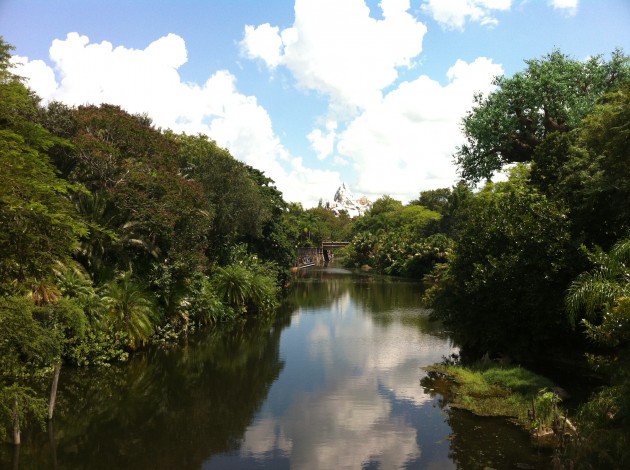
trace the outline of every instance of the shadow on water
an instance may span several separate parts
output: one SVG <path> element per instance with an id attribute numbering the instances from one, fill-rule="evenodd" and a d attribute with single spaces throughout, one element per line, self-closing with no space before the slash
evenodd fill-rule
<path id="1" fill-rule="evenodd" d="M 135 357 L 127 364 L 95 369 L 64 370 L 55 421 L 56 441 L 54 445 L 34 434 L 22 445 L 19 469 L 58 468 L 115 469 L 197 469 L 209 455 L 238 448 L 240 438 L 267 394 L 269 388 L 284 366 L 278 355 L 281 324 L 253 323 L 234 327 L 227 331 L 218 330 L 191 340 L 181 348 L 169 350 L 153 350 Z M 12 446 L 4 446 L 0 468 L 8 468 Z M 278 321 L 282 323 L 287 318 L 279 316 Z"/>

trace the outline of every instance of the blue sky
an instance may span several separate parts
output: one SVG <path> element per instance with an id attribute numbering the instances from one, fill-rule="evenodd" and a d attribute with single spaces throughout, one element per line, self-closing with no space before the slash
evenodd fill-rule
<path id="1" fill-rule="evenodd" d="M 0 34 L 16 48 L 16 70 L 45 101 L 56 99 L 72 105 L 107 102 L 117 104 L 131 112 L 147 112 L 158 126 L 192 134 L 203 131 L 237 158 L 261 170 L 274 179 L 287 200 L 313 206 L 320 198 L 331 199 L 341 182 L 346 182 L 354 193 L 375 199 L 385 193 L 407 202 L 423 190 L 452 186 L 458 177 L 451 156 L 462 139 L 458 126 L 476 91 L 490 93 L 492 76 L 522 71 L 526 59 L 539 58 L 557 48 L 579 60 L 595 54 L 607 55 L 618 47 L 630 52 L 630 0 L 111 0 L 0 0 Z"/>

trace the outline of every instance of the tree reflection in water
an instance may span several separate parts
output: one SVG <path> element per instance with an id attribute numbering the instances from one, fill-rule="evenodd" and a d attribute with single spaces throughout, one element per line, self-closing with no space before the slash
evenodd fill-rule
<path id="1" fill-rule="evenodd" d="M 276 322 L 256 322 L 232 327 L 229 331 L 220 330 L 192 339 L 182 348 L 154 350 L 135 357 L 127 364 L 105 368 L 65 371 L 64 386 L 59 395 L 56 429 L 56 449 L 43 441 L 37 443 L 38 435 L 30 436 L 30 445 L 22 446 L 20 468 L 50 468 L 131 469 L 197 469 L 209 455 L 237 449 L 242 436 L 283 367 L 279 354 L 280 332 L 290 318 L 279 314 Z"/>
<path id="2" fill-rule="evenodd" d="M 329 268 L 306 272 L 275 317 L 264 318 L 198 335 L 181 347 L 152 350 L 119 367 L 65 370 L 50 442 L 43 432 L 28 435 L 20 451 L 20 468 L 159 469 L 276 468 L 483 468 L 504 468 L 518 462 L 541 467 L 544 459 L 532 454 L 524 434 L 499 420 L 489 422 L 448 408 L 435 390 L 419 385 L 422 368 L 457 350 L 439 324 L 430 321 L 420 304 L 421 288 L 419 283 L 353 274 L 343 269 Z M 12 447 L 4 446 L 0 458 L 0 468 L 10 467 Z"/>

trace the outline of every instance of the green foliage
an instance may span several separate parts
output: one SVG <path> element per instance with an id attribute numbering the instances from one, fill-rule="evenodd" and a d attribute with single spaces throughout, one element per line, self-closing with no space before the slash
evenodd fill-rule
<path id="1" fill-rule="evenodd" d="M 295 246 L 291 238 L 291 228 L 285 222 L 284 216 L 289 205 L 283 200 L 282 193 L 274 186 L 274 181 L 267 177 L 260 171 L 248 166 L 247 170 L 250 178 L 256 182 L 262 202 L 272 216 L 262 223 L 261 231 L 259 236 L 245 236 L 243 241 L 247 244 L 249 251 L 256 254 L 258 258 L 275 264 L 275 270 L 280 284 L 284 284 L 289 277 L 288 269 L 292 266 L 296 255 Z"/>
<path id="2" fill-rule="evenodd" d="M 6 387 L 0 387 L 0 440 L 7 440 L 11 434 L 12 439 L 16 431 L 20 432 L 31 427 L 38 426 L 43 430 L 45 427 L 45 421 L 48 410 L 47 401 L 39 397 L 36 391 L 29 387 L 17 384 L 13 384 Z"/>
<path id="3" fill-rule="evenodd" d="M 432 270 L 436 264 L 445 263 L 453 248 L 453 241 L 442 234 L 433 235 L 426 238 L 417 238 L 412 235 L 398 232 L 390 233 L 380 232 L 377 236 L 367 232 L 356 235 L 351 244 L 344 252 L 344 262 L 349 266 L 361 267 L 366 264 L 384 274 L 415 278 L 420 279 Z"/>
<path id="4" fill-rule="evenodd" d="M 474 109 L 463 119 L 462 127 L 468 141 L 457 150 L 455 158 L 463 178 L 472 182 L 488 179 L 506 163 L 529 162 L 537 146 L 552 132 L 567 132 L 579 125 L 582 119 L 592 112 L 596 103 L 605 93 L 616 90 L 630 79 L 630 68 L 627 57 L 619 50 L 612 53 L 610 61 L 606 61 L 600 56 L 594 56 L 584 62 L 575 60 L 556 50 L 540 59 L 526 60 L 527 68 L 511 77 L 497 77 L 493 83 L 499 88 L 487 96 L 476 95 Z"/>
<path id="5" fill-rule="evenodd" d="M 393 199 L 387 195 L 375 201 L 371 209 L 362 217 L 356 220 L 353 229 L 354 233 L 365 232 L 370 232 L 377 234 L 380 232 L 387 232 L 392 233 L 398 231 L 409 234 L 415 237 L 425 236 L 431 234 L 426 230 L 431 223 L 440 219 L 440 214 L 436 212 L 429 210 L 422 206 L 414 205 L 403 206 L 401 202 Z"/>
<path id="6" fill-rule="evenodd" d="M 189 286 L 187 295 L 180 304 L 181 309 L 189 320 L 198 325 L 202 325 L 224 321 L 231 318 L 233 311 L 229 309 L 222 303 L 211 281 L 204 275 L 199 273 L 189 280 Z"/>
<path id="7" fill-rule="evenodd" d="M 249 311 L 271 311 L 277 304 L 277 289 L 273 278 L 268 275 L 241 264 L 234 264 L 223 267 L 218 267 L 212 278 L 213 284 L 220 298 L 236 312 L 241 313 Z"/>
<path id="8" fill-rule="evenodd" d="M 533 430 L 537 432 L 542 432 L 553 428 L 558 417 L 558 405 L 561 401 L 561 399 L 557 394 L 550 390 L 542 389 L 533 400 L 532 422 L 530 424 Z"/>
<path id="9" fill-rule="evenodd" d="M 8 46 L 0 39 L 0 48 L 3 58 L 0 64 L 0 179 L 5 183 L 0 188 L 0 293 L 15 292 L 18 284 L 24 291 L 28 283 L 36 283 L 52 275 L 54 267 L 60 262 L 67 262 L 74 251 L 80 236 L 86 235 L 87 231 L 68 200 L 69 195 L 83 189 L 78 185 L 74 185 L 58 177 L 45 151 L 60 140 L 52 135 L 36 122 L 37 100 L 18 78 L 8 72 Z"/>
<path id="10" fill-rule="evenodd" d="M 564 460 L 573 464 L 574 468 L 627 468 L 630 463 L 629 433 L 627 419 L 630 408 L 630 387 L 626 384 L 605 386 L 592 396 L 589 401 L 580 407 L 577 418 L 580 428 L 580 433 L 574 442 L 570 444 L 564 456 Z"/>
<path id="11" fill-rule="evenodd" d="M 417 278 L 421 278 L 433 268 L 435 264 L 445 262 L 448 253 L 452 247 L 451 239 L 441 234 L 430 234 L 441 218 L 440 214 L 417 204 L 403 206 L 400 202 L 386 196 L 375 202 L 371 210 L 364 216 L 356 220 L 353 226 L 354 237 L 350 246 L 344 250 L 344 263 L 349 266 L 360 266 L 367 265 L 384 274 Z"/>
<path id="12" fill-rule="evenodd" d="M 566 301 L 567 310 L 571 316 L 571 320 L 574 324 L 583 312 L 586 317 L 582 320 L 599 323 L 603 321 L 607 321 L 618 302 L 630 296 L 630 285 L 628 281 L 630 277 L 630 269 L 628 264 L 630 260 L 630 238 L 617 243 L 608 254 L 598 250 L 588 255 L 595 267 L 592 271 L 580 274 L 572 283 L 568 290 Z"/>
<path id="13" fill-rule="evenodd" d="M 407 277 L 418 278 L 422 278 L 433 270 L 436 266 L 447 262 L 453 252 L 455 247 L 455 243 L 452 239 L 441 233 L 437 233 L 426 238 L 415 244 L 413 253 L 405 259 L 402 267 L 401 274 Z"/>
<path id="14" fill-rule="evenodd" d="M 563 198 L 572 211 L 576 236 L 582 238 L 582 242 L 590 246 L 597 244 L 607 249 L 630 232 L 630 175 L 630 147 L 627 142 L 630 137 L 630 85 L 626 85 L 615 93 L 605 96 L 603 102 L 584 120 L 583 124 L 575 133 L 568 160 L 560 172 L 562 177 L 558 184 L 558 196 Z"/>
<path id="15" fill-rule="evenodd" d="M 233 158 L 227 150 L 221 148 L 213 141 L 204 136 L 171 135 L 172 140 L 177 144 L 180 170 L 186 177 L 197 182 L 203 188 L 204 198 L 208 205 L 209 220 L 207 224 L 208 231 L 206 235 L 209 241 L 206 253 L 209 258 L 224 263 L 229 255 L 229 251 L 233 245 L 239 242 L 241 237 L 259 238 L 262 234 L 263 226 L 272 219 L 272 210 L 261 195 L 261 189 L 257 181 L 252 178 L 247 166 Z M 268 184 L 270 180 L 262 184 Z"/>
<path id="16" fill-rule="evenodd" d="M 0 178 L 4 183 L 0 189 L 0 411 L 8 430 L 21 419 L 22 428 L 39 419 L 50 368 L 65 362 L 77 365 L 103 365 L 128 359 L 129 352 L 143 346 L 157 333 L 157 341 L 172 341 L 200 326 L 234 319 L 237 310 L 268 312 L 277 306 L 277 284 L 285 280 L 294 255 L 293 227 L 286 224 L 287 205 L 271 180 L 261 172 L 241 163 L 206 137 L 179 135 L 154 128 L 147 115 L 132 115 L 113 105 L 71 107 L 55 102 L 41 107 L 39 100 L 10 69 L 11 47 L 0 38 Z M 235 283 L 230 290 L 217 290 L 222 269 L 242 276 L 244 292 L 240 298 Z M 211 281 L 207 275 L 213 272 L 220 273 Z"/>
<path id="17" fill-rule="evenodd" d="M 126 343 L 121 342 L 120 335 L 110 326 L 103 325 L 97 329 L 93 328 L 89 329 L 81 341 L 74 343 L 69 347 L 65 358 L 70 364 L 78 366 L 108 366 L 113 363 L 120 362 L 126 362 L 129 358 L 129 352 Z"/>
<path id="18" fill-rule="evenodd" d="M 12 381 L 17 378 L 34 374 L 41 374 L 45 368 L 49 366 L 60 353 L 60 346 L 55 337 L 49 333 L 45 327 L 34 316 L 35 306 L 30 300 L 23 297 L 0 297 L 0 355 L 3 359 L 0 364 L 0 378 Z"/>
<path id="19" fill-rule="evenodd" d="M 418 205 L 439 213 L 444 216 L 447 213 L 451 195 L 451 190 L 448 188 L 441 188 L 439 189 L 423 191 L 419 194 L 419 198 L 410 202 L 410 205 Z"/>
<path id="20" fill-rule="evenodd" d="M 117 279 L 108 283 L 103 290 L 105 302 L 110 323 L 116 331 L 122 333 L 126 339 L 127 345 L 132 349 L 146 343 L 153 332 L 157 319 L 154 305 L 147 294 L 134 279 L 131 270 L 119 275 Z"/>
<path id="21" fill-rule="evenodd" d="M 527 185 L 527 172 L 516 169 L 508 182 L 490 185 L 469 201 L 466 208 L 462 213 L 456 251 L 439 283 L 430 290 L 426 297 L 436 310 L 436 314 L 453 330 L 456 339 L 469 353 L 481 355 L 486 352 L 528 356 L 546 346 L 567 328 L 558 292 L 562 292 L 570 274 L 569 263 L 570 244 L 566 215 L 563 209 Z"/>
<path id="22" fill-rule="evenodd" d="M 82 341 L 88 329 L 88 321 L 80 303 L 74 299 L 62 297 L 56 303 L 36 308 L 33 313 L 35 317 L 45 329 L 47 335 L 55 341 L 59 346 L 59 352 L 54 362 L 60 362 L 70 348 L 75 344 Z"/>
<path id="23" fill-rule="evenodd" d="M 0 437 L 5 438 L 7 429 L 13 431 L 15 443 L 19 443 L 19 431 L 38 423 L 42 423 L 47 411 L 46 401 L 42 399 L 40 393 L 33 388 L 33 383 L 47 375 L 50 366 L 58 360 L 63 348 L 61 332 L 50 330 L 49 326 L 36 318 L 38 314 L 46 313 L 57 320 L 64 314 L 61 307 L 55 308 L 58 312 L 41 311 L 50 307 L 36 307 L 31 300 L 24 297 L 0 297 L 0 360 Z"/>
<path id="24" fill-rule="evenodd" d="M 506 366 L 501 366 L 490 364 L 478 363 L 469 367 L 465 367 L 457 365 L 436 365 L 428 368 L 429 375 L 422 381 L 423 385 L 433 388 L 440 378 L 446 378 L 450 383 L 448 399 L 451 406 L 466 409 L 480 416 L 495 416 L 510 417 L 526 429 L 530 429 L 530 411 L 532 402 L 543 404 L 544 400 L 540 400 L 539 391 L 553 386 L 552 382 L 545 378 L 520 367 Z"/>
<path id="25" fill-rule="evenodd" d="M 600 250 L 589 255 L 594 267 L 591 271 L 583 273 L 575 279 L 568 290 L 566 300 L 567 309 L 574 321 L 580 319 L 588 338 L 599 347 L 598 354 L 588 354 L 589 360 L 595 369 L 607 378 L 608 384 L 599 390 L 580 411 L 579 417 L 582 430 L 581 437 L 574 447 L 585 447 L 591 450 L 587 455 L 578 453 L 578 460 L 594 461 L 599 465 L 609 465 L 630 461 L 630 455 L 627 450 L 628 438 L 630 434 L 630 251 L 630 238 L 619 241 L 607 254 Z"/>
<path id="26" fill-rule="evenodd" d="M 536 149 L 533 159 L 531 180 L 532 184 L 550 197 L 561 201 L 570 211 L 573 238 L 588 246 L 598 245 L 607 249 L 630 231 L 630 214 L 627 209 L 630 202 L 630 184 L 627 177 L 630 171 L 628 147 L 624 144 L 630 136 L 628 121 L 630 117 L 630 88 L 626 86 L 612 94 L 606 95 L 592 113 L 584 119 L 581 126 L 570 133 L 555 133 L 548 136 Z"/>

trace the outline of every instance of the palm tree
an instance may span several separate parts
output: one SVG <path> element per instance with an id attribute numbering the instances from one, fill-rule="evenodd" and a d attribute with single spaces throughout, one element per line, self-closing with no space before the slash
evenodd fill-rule
<path id="1" fill-rule="evenodd" d="M 213 282 L 220 298 L 231 307 L 237 310 L 243 311 L 246 303 L 251 298 L 252 278 L 252 273 L 246 268 L 237 264 L 217 268 L 215 275 L 213 277 Z"/>
<path id="2" fill-rule="evenodd" d="M 597 468 L 626 467 L 630 459 L 630 451 L 627 445 L 627 437 L 630 432 L 630 239 L 619 241 L 607 254 L 600 251 L 591 256 L 596 266 L 591 272 L 581 274 L 570 286 L 566 299 L 567 310 L 574 321 L 583 312 L 585 317 L 581 322 L 586 329 L 587 336 L 599 346 L 600 355 L 589 355 L 589 361 L 601 372 L 608 375 L 609 383 L 601 388 L 580 410 L 579 416 L 581 423 L 582 436 L 574 446 L 580 449 L 586 449 L 587 458 L 595 458 Z M 602 449 L 610 449 L 610 452 L 602 452 Z"/>
<path id="3" fill-rule="evenodd" d="M 61 292 L 65 297 L 76 299 L 81 306 L 92 328 L 96 329 L 102 320 L 105 313 L 106 306 L 102 298 L 93 286 L 88 272 L 82 266 L 78 264 L 67 268 L 58 274 L 58 284 Z"/>
<path id="4" fill-rule="evenodd" d="M 262 312 L 269 312 L 277 305 L 277 295 L 278 289 L 272 277 L 261 273 L 254 273 L 251 278 L 250 299 L 250 303 L 253 304 L 253 307 Z"/>
<path id="5" fill-rule="evenodd" d="M 319 219 L 315 213 L 306 211 L 302 214 L 300 222 L 304 232 L 307 236 L 307 243 L 310 244 L 311 242 L 311 236 L 313 231 L 316 227 L 319 222 Z"/>
<path id="6" fill-rule="evenodd" d="M 133 279 L 131 270 L 119 275 L 118 280 L 108 283 L 105 288 L 103 300 L 105 301 L 110 318 L 116 330 L 126 333 L 131 348 L 135 348 L 138 342 L 144 344 L 154 331 L 155 313 L 154 306 L 146 294 Z"/>
<path id="7" fill-rule="evenodd" d="M 579 275 L 569 288 L 566 300 L 567 310 L 571 319 L 574 322 L 583 311 L 586 317 L 581 322 L 592 326 L 593 322 L 598 323 L 602 321 L 611 321 L 621 300 L 630 296 L 630 239 L 625 239 L 617 243 L 608 254 L 601 251 L 591 254 L 591 259 L 595 265 L 594 270 Z"/>

